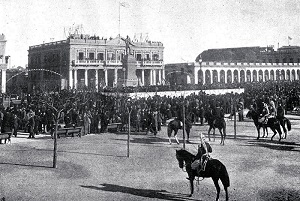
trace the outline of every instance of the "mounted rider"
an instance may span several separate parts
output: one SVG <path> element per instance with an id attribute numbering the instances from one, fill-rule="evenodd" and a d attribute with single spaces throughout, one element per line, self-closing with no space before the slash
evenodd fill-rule
<path id="1" fill-rule="evenodd" d="M 200 137 L 200 144 L 198 146 L 198 152 L 195 158 L 195 160 L 192 164 L 192 167 L 193 169 L 197 169 L 198 172 L 205 171 L 207 161 L 211 158 L 210 157 L 209 153 L 212 153 L 212 149 L 209 143 L 205 141 L 205 139 L 204 134 L 203 136 L 201 132 Z"/>
<path id="2" fill-rule="evenodd" d="M 267 103 L 263 102 L 263 107 L 261 115 L 260 122 L 264 124 L 267 124 L 269 115 L 270 115 L 270 113 Z"/>

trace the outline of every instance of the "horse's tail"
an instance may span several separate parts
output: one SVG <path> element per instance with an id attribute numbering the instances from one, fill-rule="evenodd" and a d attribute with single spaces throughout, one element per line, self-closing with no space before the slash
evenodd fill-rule
<path id="1" fill-rule="evenodd" d="M 291 123 L 289 119 L 285 118 L 286 124 L 287 122 L 287 128 L 289 132 L 291 129 Z"/>
<path id="2" fill-rule="evenodd" d="M 228 187 L 230 186 L 230 182 L 229 175 L 225 166 L 226 165 L 222 165 L 222 166 L 220 174 L 220 179 L 224 187 Z"/>

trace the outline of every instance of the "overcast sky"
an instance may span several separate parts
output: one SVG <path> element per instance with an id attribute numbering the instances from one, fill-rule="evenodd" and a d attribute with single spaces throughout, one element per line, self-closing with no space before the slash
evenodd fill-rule
<path id="1" fill-rule="evenodd" d="M 121 7 L 120 14 L 121 23 L 120 30 L 121 36 L 129 35 L 133 40 L 135 33 L 148 34 L 149 40 L 162 42 L 165 48 L 164 57 L 165 63 L 194 61 L 197 55 L 206 49 L 219 48 L 274 45 L 274 47 L 286 45 L 299 45 L 300 39 L 299 35 L 300 31 L 300 3 L 296 0 L 182 0 L 120 0 L 122 2 L 126 2 L 126 7 Z M 55 41 L 65 39 L 64 29 L 77 25 L 82 25 L 84 32 L 88 34 L 108 38 L 117 36 L 119 32 L 119 0 L 5 0 L 0 0 L 0 32 L 6 35 L 7 42 L 6 55 L 11 55 L 11 65 L 22 66 L 27 65 L 28 47 L 46 42 L 50 42 L 52 37 Z M 288 35 L 293 39 L 288 42 Z"/>

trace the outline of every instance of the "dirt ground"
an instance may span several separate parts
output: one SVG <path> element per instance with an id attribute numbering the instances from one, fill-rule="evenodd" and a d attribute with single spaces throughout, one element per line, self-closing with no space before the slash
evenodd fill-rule
<path id="1" fill-rule="evenodd" d="M 58 142 L 58 164 L 56 169 L 52 168 L 53 150 L 53 141 L 48 135 L 39 135 L 37 139 L 27 139 L 23 133 L 16 138 L 12 138 L 12 144 L 0 144 L 0 198 L 5 197 L 6 201 L 32 200 L 39 201 L 73 201 L 82 200 L 86 201 L 107 200 L 170 200 L 174 201 L 187 200 L 215 200 L 216 192 L 212 179 L 205 179 L 199 183 L 195 182 L 195 192 L 192 198 L 188 198 L 189 190 L 189 184 L 186 178 L 187 174 L 179 168 L 175 155 L 175 150 L 183 147 L 182 140 L 180 145 L 175 144 L 169 145 L 166 133 L 166 127 L 155 138 L 152 134 L 138 133 L 132 133 L 130 144 L 130 157 L 127 157 L 127 134 L 117 134 L 109 133 L 83 136 L 82 138 L 60 138 Z M 216 141 L 210 141 L 213 149 L 212 157 L 220 160 L 227 168 L 230 178 L 229 196 L 230 200 L 248 201 L 259 200 L 267 201 L 292 200 L 300 200 L 300 133 L 300 118 L 291 115 L 292 128 L 286 140 L 279 143 L 277 135 L 274 140 L 270 142 L 270 133 L 268 138 L 256 140 L 256 131 L 252 121 L 242 122 L 237 122 L 237 136 L 234 140 L 233 121 L 227 121 L 227 138 L 224 146 L 219 145 L 220 140 L 218 130 Z M 191 136 L 192 144 L 186 144 L 186 150 L 196 154 L 196 148 L 199 141 L 199 132 L 206 133 L 208 129 L 207 125 L 203 126 L 193 126 Z M 220 182 L 221 188 L 220 200 L 225 200 L 225 195 Z M 182 139 L 182 130 L 178 135 Z"/>

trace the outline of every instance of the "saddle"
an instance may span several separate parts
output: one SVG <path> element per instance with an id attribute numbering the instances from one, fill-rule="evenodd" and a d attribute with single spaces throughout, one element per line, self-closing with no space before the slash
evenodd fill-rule
<path id="1" fill-rule="evenodd" d="M 202 171 L 204 172 L 206 169 L 206 165 L 209 159 L 210 161 L 211 157 L 208 155 L 204 155 L 203 154 L 202 159 L 195 160 L 191 165 L 191 166 L 193 170 L 197 170 L 198 174 L 199 173 Z"/>

